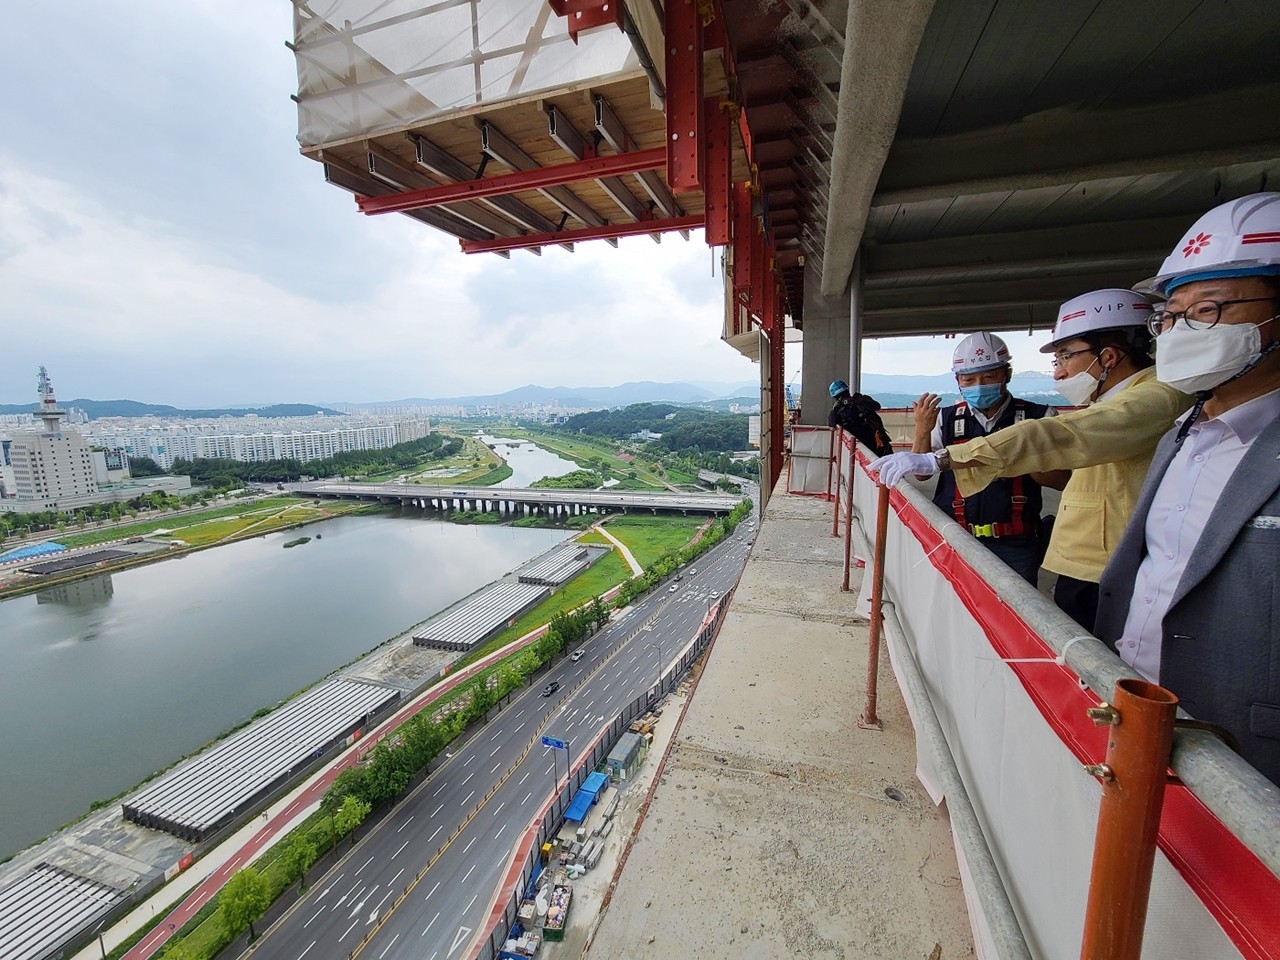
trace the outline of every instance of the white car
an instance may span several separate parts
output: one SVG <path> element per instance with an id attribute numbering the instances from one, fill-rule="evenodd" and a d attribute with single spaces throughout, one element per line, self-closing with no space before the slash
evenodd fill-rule
<path id="1" fill-rule="evenodd" d="M 711 591 L 708 596 L 712 599 L 716 599 L 720 596 L 717 591 Z"/>

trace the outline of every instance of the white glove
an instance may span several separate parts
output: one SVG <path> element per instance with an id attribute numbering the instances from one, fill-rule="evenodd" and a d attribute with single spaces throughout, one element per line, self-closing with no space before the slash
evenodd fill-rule
<path id="1" fill-rule="evenodd" d="M 905 477 L 912 474 L 923 476 L 933 476 L 940 472 L 936 456 L 932 453 L 920 454 L 901 452 L 880 458 L 868 465 L 868 472 L 883 485 L 887 487 L 894 487 Z"/>

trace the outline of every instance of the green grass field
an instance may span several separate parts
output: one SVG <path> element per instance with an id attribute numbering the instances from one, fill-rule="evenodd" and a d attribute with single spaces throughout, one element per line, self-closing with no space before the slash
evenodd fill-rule
<path id="1" fill-rule="evenodd" d="M 675 551 L 690 541 L 704 520 L 696 517 L 629 516 L 616 516 L 606 524 L 608 531 L 627 546 L 640 564 L 646 568 L 663 555 Z"/>
<path id="2" fill-rule="evenodd" d="M 58 534 L 50 530 L 49 538 L 69 547 L 86 546 L 118 539 L 149 534 L 158 529 L 176 530 L 218 518 L 239 515 L 256 515 L 261 518 L 276 512 L 285 507 L 299 504 L 299 499 L 294 497 L 274 497 L 263 500 L 236 502 L 189 514 L 175 515 L 169 514 L 153 519 L 146 519 L 83 532 Z"/>

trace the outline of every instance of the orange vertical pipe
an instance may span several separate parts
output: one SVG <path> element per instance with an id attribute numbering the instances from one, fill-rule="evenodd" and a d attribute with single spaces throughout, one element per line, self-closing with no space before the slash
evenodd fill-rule
<path id="1" fill-rule="evenodd" d="M 843 571 L 842 592 L 848 592 L 850 588 L 853 499 L 855 476 L 856 452 L 856 439 L 852 438 L 849 447 L 849 467 L 846 488 Z"/>
<path id="2" fill-rule="evenodd" d="M 1162 805 L 1170 756 L 1177 698 L 1165 688 L 1137 679 L 1123 679 L 1116 684 L 1105 767 L 1090 768 L 1103 782 L 1081 953 L 1082 960 L 1137 960 L 1140 956 Z"/>
<path id="3" fill-rule="evenodd" d="M 862 728 L 880 729 L 881 725 L 877 715 L 877 686 L 879 653 L 882 623 L 882 604 L 890 490 L 881 484 L 878 488 L 876 535 L 873 564 L 873 586 L 871 602 L 871 616 L 869 637 L 867 688 L 864 710 L 857 725 Z"/>
<path id="4" fill-rule="evenodd" d="M 836 462 L 836 448 L 844 446 L 839 442 L 841 428 L 837 426 L 830 429 L 830 439 L 828 465 L 828 491 L 831 492 L 833 467 Z M 842 480 L 841 474 L 836 469 L 835 474 L 835 488 L 832 494 L 833 508 L 832 537 L 839 536 L 840 496 L 840 491 Z"/>

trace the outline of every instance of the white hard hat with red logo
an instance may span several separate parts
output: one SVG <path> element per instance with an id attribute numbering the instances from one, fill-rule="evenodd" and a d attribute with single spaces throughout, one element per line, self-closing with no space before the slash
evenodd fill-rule
<path id="1" fill-rule="evenodd" d="M 1053 353 L 1062 342 L 1102 330 L 1116 330 L 1136 327 L 1145 330 L 1153 308 L 1146 298 L 1129 290 L 1115 288 L 1093 291 L 1071 299 L 1060 306 L 1057 320 L 1053 328 L 1051 342 L 1040 348 L 1040 353 Z"/>
<path id="2" fill-rule="evenodd" d="M 1280 275 L 1280 191 L 1252 194 L 1218 206 L 1201 216 L 1165 260 L 1156 276 L 1136 285 L 1133 290 L 1163 298 L 1173 289 L 1185 283 L 1227 277 Z"/>
<path id="3" fill-rule="evenodd" d="M 967 335 L 958 345 L 953 354 L 952 371 L 955 375 L 980 373 L 1008 365 L 1010 361 L 1009 351 L 1003 340 L 993 334 L 983 332 Z"/>

